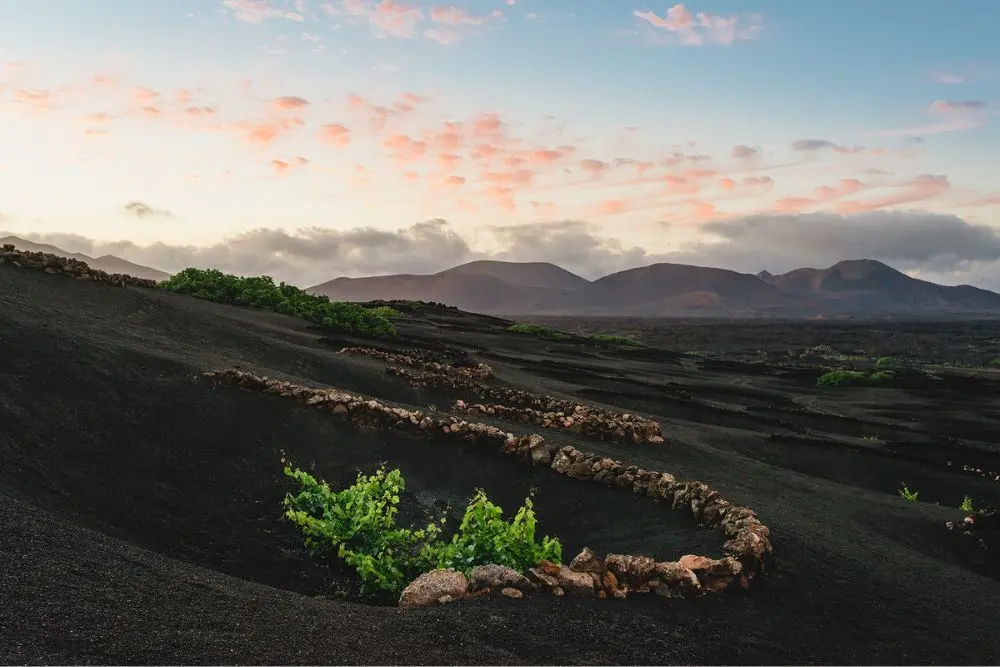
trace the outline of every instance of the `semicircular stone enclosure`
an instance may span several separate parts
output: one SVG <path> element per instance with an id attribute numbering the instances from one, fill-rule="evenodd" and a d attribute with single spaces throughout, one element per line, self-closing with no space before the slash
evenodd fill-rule
<path id="1" fill-rule="evenodd" d="M 342 354 L 366 355 L 391 364 L 385 371 L 419 387 L 433 386 L 463 389 L 486 402 L 457 401 L 449 408 L 469 420 L 434 410 L 412 410 L 332 387 L 308 387 L 232 368 L 205 372 L 202 378 L 213 383 L 285 398 L 357 427 L 374 427 L 440 443 L 454 442 L 504 457 L 508 464 L 497 463 L 490 475 L 506 474 L 543 489 L 552 485 L 565 491 L 546 494 L 546 500 L 561 498 L 543 518 L 547 529 L 557 528 L 604 549 L 603 557 L 585 544 L 578 544 L 579 552 L 566 566 L 545 561 L 523 574 L 492 566 L 478 567 L 469 574 L 440 569 L 423 575 L 408 586 L 400 599 L 401 606 L 421 606 L 497 592 L 512 598 L 534 593 L 620 599 L 632 593 L 652 593 L 671 598 L 748 590 L 753 579 L 763 572 L 773 551 L 769 531 L 752 510 L 727 501 L 720 493 L 702 482 L 677 480 L 670 472 L 643 469 L 624 460 L 585 451 L 585 445 L 551 442 L 538 433 L 508 431 L 488 421 L 514 422 L 522 426 L 556 430 L 580 439 L 595 438 L 625 447 L 631 444 L 666 445 L 658 422 L 637 415 L 612 413 L 605 410 L 505 386 L 484 384 L 493 374 L 487 364 L 449 364 L 418 351 L 408 354 L 368 348 L 344 348 Z M 636 513 L 634 526 L 649 525 L 649 512 L 662 512 L 664 507 L 677 512 L 651 533 L 674 535 L 673 543 L 658 542 L 655 550 L 677 549 L 677 560 L 655 560 L 641 535 L 622 533 L 622 544 L 613 545 L 601 536 L 600 523 L 629 523 L 621 512 Z M 566 493 L 566 483 L 600 485 L 601 493 Z M 643 505 L 626 508 L 603 500 L 608 494 Z M 705 528 L 715 530 L 722 547 L 711 548 Z M 471 486 L 481 482 L 472 475 L 464 481 Z M 461 470 L 486 470 L 481 466 L 465 465 Z M 521 492 L 527 488 L 516 484 L 504 488 Z M 590 532 L 581 528 L 581 522 L 592 526 Z M 622 553 L 624 545 L 634 553 Z"/>

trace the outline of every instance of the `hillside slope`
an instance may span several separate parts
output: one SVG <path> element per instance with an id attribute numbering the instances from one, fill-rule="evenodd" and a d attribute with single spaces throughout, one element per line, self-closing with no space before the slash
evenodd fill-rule
<path id="1" fill-rule="evenodd" d="M 665 375 L 695 391 L 755 391 L 744 371 L 688 371 L 665 358 L 507 334 L 503 322 L 432 308 L 399 323 L 398 349 L 445 342 L 488 360 L 503 380 L 554 394 L 589 387 L 617 410 L 647 410 L 670 434 L 669 447 L 627 447 L 546 431 L 545 438 L 710 483 L 732 500 L 752 506 L 771 528 L 778 558 L 748 596 L 710 596 L 689 601 L 633 596 L 625 601 L 540 597 L 525 600 L 483 599 L 409 613 L 322 598 L 331 591 L 328 571 L 309 557 L 279 508 L 287 486 L 279 471 L 282 452 L 338 485 L 384 461 L 405 468 L 410 495 L 461 503 L 477 485 L 500 495 L 506 510 L 535 487 L 540 530 L 565 535 L 567 557 L 584 544 L 676 557 L 684 542 L 723 538 L 675 521 L 669 507 L 625 492 L 532 469 L 483 449 L 341 426 L 325 415 L 275 398 L 198 383 L 191 378 L 207 369 L 233 366 L 306 384 L 330 384 L 417 409 L 449 398 L 411 388 L 369 360 L 336 354 L 338 347 L 366 341 L 341 335 L 326 343 L 304 322 L 272 313 L 219 305 L 157 290 L 126 289 L 0 265 L 0 562 L 0 663 L 184 663 L 675 664 L 909 664 L 914 663 L 991 664 L 1000 649 L 993 620 L 1000 615 L 1000 582 L 954 564 L 939 539 L 955 507 L 903 502 L 892 492 L 902 479 L 949 502 L 966 492 L 989 501 L 996 496 L 994 483 L 900 460 L 797 444 L 793 450 L 767 437 L 775 426 L 753 422 L 749 415 L 666 399 L 659 389 Z M 984 413 L 990 397 L 966 393 L 932 397 L 939 414 Z M 753 377 L 768 384 L 752 405 L 772 405 L 778 391 L 803 391 L 792 379 Z M 886 389 L 878 407 L 911 410 L 918 398 Z M 843 428 L 843 420 L 810 412 L 812 430 Z M 862 411 L 867 393 L 850 408 Z"/>
<path id="2" fill-rule="evenodd" d="M 119 273 L 152 280 L 160 281 L 168 279 L 171 275 L 154 268 L 133 263 L 113 255 L 105 255 L 98 257 L 92 257 L 77 253 L 70 253 L 52 245 L 34 243 L 15 236 L 7 236 L 0 239 L 0 245 L 11 244 L 22 250 L 34 252 L 41 252 L 75 259 L 85 262 L 92 268 L 104 271 L 108 273 Z"/>

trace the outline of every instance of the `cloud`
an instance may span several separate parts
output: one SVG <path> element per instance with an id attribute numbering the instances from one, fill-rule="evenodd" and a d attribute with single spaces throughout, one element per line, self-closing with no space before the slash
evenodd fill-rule
<path id="1" fill-rule="evenodd" d="M 632 15 L 659 30 L 670 34 L 671 38 L 667 42 L 688 46 L 700 46 L 708 44 L 727 46 L 737 41 L 753 39 L 758 36 L 762 28 L 762 18 L 757 15 L 734 15 L 725 16 L 704 12 L 692 14 L 684 4 L 675 4 L 661 17 L 650 11 L 634 10 Z"/>
<path id="2" fill-rule="evenodd" d="M 158 209 L 139 201 L 132 201 L 123 207 L 125 212 L 130 215 L 140 218 L 169 218 L 174 216 L 170 211 L 162 209 Z"/>
<path id="3" fill-rule="evenodd" d="M 951 101 L 939 99 L 928 105 L 926 112 L 940 119 L 934 123 L 897 129 L 883 130 L 871 133 L 871 136 L 895 136 L 916 137 L 975 129 L 986 125 L 991 112 L 986 103 L 978 100 Z"/>
<path id="4" fill-rule="evenodd" d="M 910 212 L 869 212 L 847 215 L 823 212 L 791 215 L 763 214 L 704 222 L 702 238 L 673 250 L 654 251 L 607 236 L 601 228 L 577 219 L 490 227 L 485 229 L 495 242 L 493 251 L 475 249 L 444 220 L 434 219 L 391 231 L 360 227 L 342 231 L 313 227 L 290 231 L 262 228 L 237 235 L 207 247 L 179 246 L 160 243 L 142 246 L 129 242 L 100 242 L 77 235 L 43 234 L 18 234 L 28 239 L 93 256 L 109 254 L 172 272 L 191 266 L 210 267 L 245 275 L 267 275 L 306 287 L 341 275 L 360 276 L 393 273 L 432 273 L 475 259 L 552 262 L 588 278 L 659 262 L 671 262 L 720 267 L 753 273 L 765 268 L 776 273 L 807 266 L 824 267 L 847 258 L 877 258 L 901 269 L 948 276 L 950 281 L 980 282 L 993 280 L 992 286 L 1000 288 L 1000 232 L 994 227 L 974 224 L 953 215 Z M 532 203 L 539 212 L 551 208 L 549 203 L 537 201 Z M 712 211 L 708 203 L 702 213 L 709 217 Z"/>
<path id="5" fill-rule="evenodd" d="M 825 266 L 844 259 L 868 258 L 938 270 L 954 268 L 968 262 L 1000 260 L 1000 232 L 994 227 L 972 224 L 954 215 L 930 213 L 879 211 L 848 215 L 829 213 L 808 213 L 797 215 L 757 215 L 731 220 L 708 223 L 701 228 L 718 242 L 688 249 L 688 254 L 704 258 L 713 257 L 715 262 L 749 271 L 764 268 L 773 271 L 784 271 L 801 266 Z"/>
<path id="6" fill-rule="evenodd" d="M 734 145 L 731 150 L 730 154 L 733 159 L 748 159 L 756 157 L 759 155 L 759 149 L 745 145 Z"/>
<path id="7" fill-rule="evenodd" d="M 797 139 L 792 144 L 792 150 L 800 152 L 815 152 L 823 150 L 830 150 L 838 153 L 851 154 L 865 152 L 866 148 L 862 146 L 855 146 L 851 147 L 837 144 L 831 141 L 822 139 Z"/>

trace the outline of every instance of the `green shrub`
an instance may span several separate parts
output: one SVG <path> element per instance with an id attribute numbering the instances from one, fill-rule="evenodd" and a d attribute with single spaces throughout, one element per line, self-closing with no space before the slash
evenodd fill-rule
<path id="1" fill-rule="evenodd" d="M 522 323 L 516 323 L 509 326 L 506 330 L 512 333 L 521 334 L 532 335 L 540 338 L 554 340 L 564 340 L 570 338 L 567 334 L 546 326 Z"/>
<path id="2" fill-rule="evenodd" d="M 600 342 L 608 344 L 625 346 L 640 347 L 644 346 L 640 341 L 626 336 L 610 334 L 599 334 L 593 336 L 593 339 Z"/>
<path id="3" fill-rule="evenodd" d="M 341 302 L 332 302 L 325 296 L 309 294 L 294 286 L 284 283 L 276 284 L 269 276 L 251 277 L 239 277 L 216 270 L 206 270 L 187 268 L 159 284 L 164 289 L 220 303 L 249 306 L 295 316 L 313 323 L 337 329 L 381 336 L 395 335 L 395 328 L 389 318 L 397 313 L 391 308 L 386 306 L 366 308 L 356 304 Z"/>
<path id="4" fill-rule="evenodd" d="M 817 386 L 868 386 L 873 387 L 888 386 L 892 384 L 894 378 L 891 372 L 881 371 L 870 374 L 862 371 L 842 370 L 835 370 L 824 374 L 817 379 Z"/>
<path id="5" fill-rule="evenodd" d="M 1000 357 L 996 357 L 996 358 L 991 359 L 987 362 L 986 366 L 996 367 L 1000 367 Z"/>
<path id="6" fill-rule="evenodd" d="M 907 486 L 905 482 L 901 482 L 901 487 L 897 492 L 900 497 L 908 501 L 912 502 L 916 502 L 918 499 L 919 491 L 910 491 Z"/>
<path id="7" fill-rule="evenodd" d="M 442 527 L 432 522 L 422 529 L 400 528 L 396 523 L 400 495 L 406 487 L 401 471 L 381 468 L 369 477 L 360 473 L 354 485 L 337 492 L 306 472 L 286 466 L 283 472 L 299 484 L 297 495 L 287 494 L 284 502 L 285 514 L 302 532 L 306 548 L 314 555 L 338 558 L 357 572 L 363 595 L 397 594 L 419 574 L 441 567 L 452 567 L 467 573 L 477 565 L 495 563 L 523 571 L 544 559 L 561 562 L 561 546 L 558 540 L 544 536 L 540 544 L 535 541 L 536 521 L 530 497 L 509 523 L 502 518 L 502 509 L 491 502 L 483 491 L 478 491 L 467 508 L 459 529 L 448 543 L 440 539 Z"/>
<path id="8" fill-rule="evenodd" d="M 971 513 L 975 511 L 973 506 L 973 502 L 970 496 L 966 495 L 963 500 L 959 508 L 961 510 L 964 512 Z"/>
<path id="9" fill-rule="evenodd" d="M 511 522 L 503 520 L 503 510 L 489 500 L 484 491 L 479 489 L 468 506 L 459 528 L 450 543 L 442 546 L 438 553 L 437 567 L 449 567 L 466 572 L 478 565 L 493 563 L 523 572 L 543 559 L 557 563 L 561 562 L 562 554 L 560 541 L 545 536 L 540 544 L 535 541 L 536 520 L 531 499 L 527 498 Z"/>
<path id="10" fill-rule="evenodd" d="M 875 367 L 878 369 L 889 369 L 896 368 L 900 365 L 897 359 L 889 356 L 882 356 L 884 357 L 879 357 L 876 361 Z"/>

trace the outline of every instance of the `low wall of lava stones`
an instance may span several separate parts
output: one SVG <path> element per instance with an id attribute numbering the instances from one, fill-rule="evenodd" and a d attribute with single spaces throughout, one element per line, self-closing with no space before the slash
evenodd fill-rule
<path id="1" fill-rule="evenodd" d="M 206 372 L 203 377 L 212 382 L 289 398 L 324 411 L 355 425 L 392 429 L 424 437 L 443 437 L 496 447 L 502 454 L 518 457 L 574 479 L 587 480 L 670 503 L 672 509 L 689 512 L 699 522 L 720 531 L 728 538 L 722 549 L 741 566 L 725 586 L 747 587 L 750 579 L 762 571 L 772 551 L 769 531 L 751 509 L 730 503 L 717 492 L 701 482 L 678 481 L 669 473 L 647 470 L 606 457 L 581 452 L 575 448 L 546 442 L 542 436 L 535 434 L 518 436 L 491 425 L 470 422 L 453 416 L 432 416 L 420 410 L 413 411 L 389 405 L 335 388 L 318 389 L 260 376 L 234 369 Z M 657 565 L 652 559 L 630 556 L 639 560 L 629 562 L 642 571 Z M 706 560 L 700 562 L 706 572 L 723 570 Z"/>
<path id="2" fill-rule="evenodd" d="M 124 286 L 146 287 L 155 288 L 158 284 L 155 280 L 140 278 L 124 274 L 110 274 L 104 271 L 92 268 L 84 261 L 60 256 L 48 253 L 18 250 L 14 245 L 6 244 L 0 247 L 0 264 L 8 264 L 18 267 L 43 271 L 50 274 L 67 276 L 75 279 L 109 283 Z"/>
<path id="3" fill-rule="evenodd" d="M 457 366 L 439 362 L 420 359 L 410 355 L 401 353 L 389 352 L 369 347 L 344 347 L 338 354 L 362 355 L 396 364 L 414 367 L 436 374 L 472 380 L 485 380 L 493 377 L 493 369 L 489 365 L 481 363 L 468 366 Z"/>
<path id="4" fill-rule="evenodd" d="M 537 395 L 521 390 L 499 385 L 486 385 L 473 379 L 429 372 L 415 373 L 402 367 L 390 367 L 385 370 L 388 374 L 404 378 L 411 386 L 418 388 L 433 387 L 464 391 L 496 402 L 486 405 L 477 404 L 467 408 L 465 402 L 456 403 L 455 410 L 476 410 L 489 414 L 489 408 L 498 414 L 502 412 L 511 419 L 532 423 L 549 428 L 564 428 L 612 442 L 624 442 L 662 444 L 664 439 L 660 424 L 654 420 L 628 413 L 621 414 L 546 395 Z"/>

